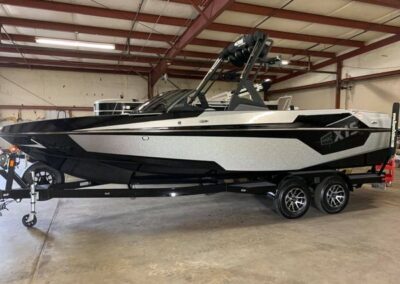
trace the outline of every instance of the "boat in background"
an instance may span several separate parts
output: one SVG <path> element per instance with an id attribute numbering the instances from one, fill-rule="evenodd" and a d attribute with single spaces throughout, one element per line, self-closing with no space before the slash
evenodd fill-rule
<path id="1" fill-rule="evenodd" d="M 101 99 L 103 100 L 98 100 L 94 102 L 93 109 L 94 113 L 96 116 L 107 115 L 125 115 L 132 114 L 136 108 L 140 106 L 143 103 L 134 99 L 130 100 L 116 99 Z"/>

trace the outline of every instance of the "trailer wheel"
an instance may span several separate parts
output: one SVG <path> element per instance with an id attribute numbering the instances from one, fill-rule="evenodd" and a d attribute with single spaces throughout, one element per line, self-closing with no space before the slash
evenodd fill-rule
<path id="1" fill-rule="evenodd" d="M 298 218 L 302 216 L 308 211 L 311 201 L 311 197 L 310 192 L 306 183 L 300 178 L 295 177 L 291 177 L 281 182 L 278 187 L 277 193 L 274 199 L 274 210 L 282 216 L 289 219 L 293 219 Z"/>
<path id="2" fill-rule="evenodd" d="M 24 172 L 22 179 L 27 184 L 31 184 L 32 182 L 31 171 L 35 171 L 35 181 L 38 185 L 57 184 L 63 183 L 65 180 L 64 174 L 57 170 L 51 167 L 41 163 L 36 163 L 32 165 Z"/>
<path id="3" fill-rule="evenodd" d="M 32 217 L 34 218 L 30 221 L 28 221 L 29 219 L 30 214 L 26 214 L 28 215 L 24 215 L 22 219 L 22 222 L 25 227 L 30 228 L 36 225 L 37 221 L 37 217 L 35 216 Z"/>
<path id="4" fill-rule="evenodd" d="M 314 198 L 315 206 L 321 211 L 326 213 L 333 214 L 341 212 L 347 205 L 349 198 L 349 187 L 345 180 L 339 176 L 331 176 L 326 178 L 319 184 L 317 186 L 314 193 Z"/>

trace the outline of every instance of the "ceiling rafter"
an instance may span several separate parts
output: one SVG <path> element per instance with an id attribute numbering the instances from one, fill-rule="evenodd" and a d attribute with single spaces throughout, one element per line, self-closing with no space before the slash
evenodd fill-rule
<path id="1" fill-rule="evenodd" d="M 149 75 L 150 68 L 135 66 L 116 65 L 80 62 L 74 61 L 62 61 L 38 59 L 27 59 L 31 65 L 32 69 L 54 70 L 63 71 L 86 72 L 104 73 L 113 74 L 135 75 L 138 73 L 144 75 Z M 185 78 L 191 77 L 189 78 L 201 80 L 205 76 L 206 72 L 204 71 L 191 71 L 189 75 L 187 74 L 187 70 L 175 69 L 172 68 L 167 70 L 170 77 Z M 17 68 L 27 68 L 22 58 L 14 57 L 0 57 L 0 67 Z M 273 75 L 261 75 L 263 79 L 267 78 L 274 79 L 277 77 Z M 222 77 L 217 80 L 227 80 Z"/>
<path id="2" fill-rule="evenodd" d="M 101 17 L 104 17 L 118 19 L 131 21 L 135 16 L 137 21 L 149 22 L 153 23 L 157 22 L 161 24 L 177 26 L 184 26 L 187 20 L 188 19 L 175 17 L 166 16 L 162 16 L 140 12 L 136 17 L 136 12 L 127 11 L 107 8 L 103 8 L 91 6 L 58 2 L 47 1 L 43 0 L 0 0 L 0 4 L 4 4 L 8 5 L 32 8 L 46 10 L 61 12 L 72 13 Z"/>
<path id="3" fill-rule="evenodd" d="M 254 14 L 258 15 L 269 16 L 293 20 L 309 22 L 328 25 L 339 26 L 355 29 L 367 30 L 395 34 L 400 33 L 400 27 L 355 20 L 336 17 L 315 14 L 275 8 L 244 3 L 235 2 L 229 9 L 231 11 Z M 379 0 L 374 2 L 380 2 Z"/>
<path id="4" fill-rule="evenodd" d="M 400 9 L 400 1 L 396 0 L 352 0 L 355 1 L 362 2 L 376 5 L 389 7 L 391 8 Z"/>
<path id="5" fill-rule="evenodd" d="M 156 54 L 163 54 L 169 50 L 165 48 L 147 47 L 131 45 L 131 51 L 135 51 L 143 53 Z M 196 58 L 209 59 L 215 59 L 218 55 L 215 53 L 207 53 L 191 51 L 181 51 L 179 55 Z M 35 43 L 35 36 L 16 34 L 7 34 L 14 42 L 18 42 Z M 310 62 L 306 61 L 298 61 L 294 60 L 289 63 L 295 66 L 308 66 Z M 26 49 L 32 49 L 36 47 L 27 45 L 18 45 L 19 48 Z M 10 39 L 4 34 L 0 34 L 0 40 L 7 41 Z M 117 44 L 116 47 L 117 50 L 124 51 L 124 44 Z M 50 54 L 56 54 L 57 50 L 63 50 L 59 48 L 47 48 L 54 52 Z M 146 56 L 140 55 L 131 55 L 132 58 L 141 58 Z M 103 54 L 114 54 L 108 52 L 106 53 L 100 53 Z M 74 50 L 66 50 L 69 52 L 74 52 Z M 97 52 L 88 52 L 91 53 L 99 53 Z M 190 60 L 185 59 L 186 62 Z M 290 53 L 292 51 L 286 51 Z M 57 56 L 62 56 L 61 54 Z M 181 60 L 180 58 L 176 60 Z"/>
<path id="6" fill-rule="evenodd" d="M 187 45 L 198 35 L 205 29 L 206 29 L 209 24 L 213 22 L 215 18 L 219 16 L 226 8 L 233 4 L 234 0 L 221 0 L 217 1 L 212 1 L 208 2 L 208 5 L 204 8 L 203 13 L 199 15 L 196 19 L 192 21 L 190 25 L 182 35 L 178 39 L 175 43 L 169 50 L 165 56 L 172 58 L 179 54 L 180 51 Z M 165 61 L 161 61 L 152 71 L 150 76 L 151 78 L 151 84 L 154 85 L 158 80 L 165 72 L 167 68 L 167 64 Z"/>
<path id="7" fill-rule="evenodd" d="M 307 42 L 326 44 L 347 46 L 356 47 L 360 47 L 364 46 L 364 42 L 356 40 L 350 40 L 330 37 L 309 35 L 310 34 L 303 34 L 287 32 L 278 31 L 266 29 L 257 29 L 269 35 L 269 37 L 276 38 L 293 40 Z M 232 33 L 246 34 L 254 30 L 254 28 L 240 26 L 228 24 L 213 23 L 206 29 L 210 30 L 223 32 Z"/>
<path id="8" fill-rule="evenodd" d="M 63 71 L 84 72 L 102 73 L 109 74 L 131 75 L 137 75 L 131 71 L 118 70 L 112 70 L 92 68 L 72 67 L 68 67 L 60 64 L 59 66 L 51 65 L 52 66 L 42 65 L 33 65 L 29 68 L 32 69 L 37 69 Z M 27 69 L 26 65 L 21 64 L 17 63 L 4 63 L 0 62 L 0 68 L 16 68 Z M 147 75 L 147 72 L 142 74 L 143 75 Z"/>
<path id="9" fill-rule="evenodd" d="M 120 71 L 125 71 L 129 72 L 129 71 L 142 74 L 145 73 L 147 74 L 151 69 L 148 67 L 125 65 L 108 64 L 100 63 L 95 63 L 76 61 L 69 61 L 64 60 L 62 61 L 58 60 L 38 59 L 26 58 L 27 62 L 32 65 L 60 66 L 82 68 L 100 69 Z M 16 63 L 27 64 L 23 58 L 17 57 L 0 56 L 0 63 Z"/>
<path id="10" fill-rule="evenodd" d="M 22 19 L 20 18 L 0 17 L 0 24 L 32 28 L 44 29 L 58 31 L 74 32 L 98 35 L 127 38 L 129 30 L 112 29 L 108 28 L 102 28 L 90 26 L 79 25 L 60 23 L 43 21 Z M 272 47 L 272 52 L 295 55 L 306 55 L 322 57 L 335 57 L 335 53 L 330 52 L 310 51 L 299 49 L 279 47 Z M 168 36 L 161 34 L 157 34 L 153 33 L 151 34 L 143 32 L 136 32 L 131 35 L 131 38 L 142 39 L 148 39 L 158 41 L 169 42 L 175 39 L 174 36 Z M 229 42 L 194 38 L 191 42 L 191 44 L 224 48 L 229 44 Z"/>
<path id="11" fill-rule="evenodd" d="M 21 52 L 24 54 L 35 55 L 39 55 L 59 57 L 84 58 L 89 59 L 102 60 L 117 61 L 121 59 L 126 62 L 139 63 L 157 64 L 160 58 L 153 56 L 135 56 L 131 55 L 105 52 L 100 52 L 76 50 L 67 49 L 42 47 L 18 45 L 4 45 L 0 45 L 0 52 L 11 53 L 17 53 Z M 179 66 L 203 68 L 210 68 L 212 62 L 201 60 L 192 60 L 175 58 L 167 61 L 171 62 L 173 66 Z M 290 65 L 303 67 L 308 66 L 308 62 L 302 61 L 292 61 Z M 278 73 L 291 73 L 284 70 L 277 70 Z"/>
<path id="12" fill-rule="evenodd" d="M 127 20 L 131 20 L 135 16 L 138 22 L 139 21 L 177 26 L 184 26 L 188 19 L 174 17 L 162 16 L 158 19 L 157 15 L 142 13 L 138 13 L 126 11 L 88 6 L 84 5 L 72 4 L 39 0 L 0 0 L 0 3 L 11 5 L 62 12 L 75 13 L 87 15 Z M 287 32 L 272 30 L 263 30 L 270 36 L 276 38 L 302 41 L 326 44 L 330 44 L 357 47 L 360 47 L 364 45 L 362 41 L 341 39 L 330 37 Z M 254 13 L 276 13 L 277 15 L 282 12 L 278 12 L 271 8 L 246 4 L 237 3 L 233 3 L 231 10 L 244 12 L 246 11 Z M 214 23 L 206 29 L 233 33 L 247 33 L 252 28 L 226 24 Z M 364 27 L 372 24 L 370 23 L 364 23 Z M 392 27 L 394 29 L 400 30 L 400 28 Z M 307 15 L 302 18 L 306 19 Z M 193 2 L 189 2 L 192 6 Z M 319 17 L 317 14 L 313 16 Z M 241 11 L 242 7 L 245 10 Z"/>
<path id="13" fill-rule="evenodd" d="M 103 28 L 92 26 L 79 25 L 62 23 L 56 22 L 33 20 L 20 18 L 6 17 L 0 17 L 0 24 L 7 25 L 22 27 L 33 28 L 58 31 L 85 33 L 90 34 L 107 36 L 120 37 L 125 38 L 129 36 L 129 30 L 125 30 L 108 28 Z M 136 32 L 131 34 L 131 38 L 169 42 L 174 41 L 174 35 L 168 35 L 153 33 L 150 34 L 145 32 Z"/>
<path id="14" fill-rule="evenodd" d="M 29 55 L 40 55 L 45 56 L 66 57 L 84 59 L 93 59 L 100 60 L 117 61 L 121 58 L 120 54 L 86 51 L 80 51 L 64 49 L 56 49 L 39 47 L 25 46 L 18 46 L 19 50 L 24 54 Z M 171 67 L 176 66 L 202 68 L 210 68 L 212 63 L 207 61 L 190 61 L 179 59 L 173 59 Z M 158 62 L 158 57 L 136 57 L 124 55 L 122 59 L 126 62 L 137 63 L 145 63 L 154 64 Z M 293 70 L 275 67 L 270 67 L 269 71 L 274 73 L 291 74 Z M 0 48 L 0 52 L 11 53 L 18 53 L 14 46 L 10 45 L 2 45 Z M 67 65 L 70 67 L 77 67 L 75 61 L 70 61 L 73 66 L 69 66 L 70 60 L 52 60 L 48 61 L 54 64 L 58 63 Z M 117 70 L 124 71 L 130 67 L 137 67 L 133 65 L 120 65 L 122 68 Z M 110 64 L 105 64 L 107 65 L 97 67 L 104 69 L 114 68 L 114 65 Z M 27 58 L 28 63 L 32 61 L 33 65 L 37 59 Z M 6 61 L 11 64 L 16 57 L 10 57 L 11 59 Z M 4 62 L 6 57 L 0 57 L 0 62 Z M 16 62 L 16 63 L 20 63 L 19 58 Z M 194 71 L 190 70 L 191 74 Z M 189 70 L 185 70 L 186 73 Z M 42 61 L 38 63 L 43 63 Z"/>
<path id="15" fill-rule="evenodd" d="M 315 14 L 271 7 L 252 4 L 236 2 L 226 10 L 259 15 L 269 16 L 287 19 L 309 22 L 329 25 L 346 27 L 350 28 L 367 30 L 395 34 L 400 33 L 400 27 L 382 24 L 378 24 L 369 22 L 350 19 Z M 367 3 L 399 9 L 400 9 L 400 0 L 352 0 L 355 1 Z M 180 3 L 190 5 L 192 0 L 169 0 L 172 2 Z"/>
<path id="16" fill-rule="evenodd" d="M 311 71 L 315 71 L 328 66 L 347 59 L 366 53 L 371 51 L 394 43 L 400 41 L 400 34 L 397 34 L 375 42 L 360 48 L 343 54 L 336 57 L 332 59 L 327 60 L 315 65 L 311 69 Z M 275 80 L 274 83 L 278 83 L 284 81 L 297 77 L 305 73 L 303 72 L 298 72 L 285 76 L 281 77 Z"/>

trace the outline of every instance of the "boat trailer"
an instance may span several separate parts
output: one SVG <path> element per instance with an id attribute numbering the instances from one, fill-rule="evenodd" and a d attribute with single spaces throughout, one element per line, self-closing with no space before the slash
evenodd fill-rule
<path id="1" fill-rule="evenodd" d="M 37 222 L 37 213 L 36 206 L 38 201 L 44 201 L 56 198 L 128 198 L 151 197 L 174 197 L 187 195 L 208 194 L 227 192 L 262 195 L 276 200 L 283 182 L 277 183 L 266 180 L 261 180 L 241 182 L 230 180 L 228 181 L 224 180 L 211 182 L 210 180 L 196 184 L 197 185 L 179 187 L 172 185 L 165 188 L 134 188 L 126 186 L 126 188 L 106 188 L 106 185 L 88 181 L 78 181 L 47 185 L 27 184 L 15 173 L 16 155 L 12 152 L 8 157 L 8 162 L 7 167 L 1 166 L 0 170 L 0 174 L 6 181 L 6 185 L 5 189 L 0 189 L 0 217 L 3 210 L 8 210 L 7 206 L 12 202 L 19 202 L 23 199 L 30 199 L 31 212 L 23 216 L 22 221 L 23 225 L 27 227 L 33 227 Z M 380 172 L 356 174 L 347 174 L 334 170 L 324 170 L 320 171 L 307 171 L 288 173 L 291 179 L 300 179 L 307 180 L 309 184 L 317 185 L 322 181 L 329 177 L 341 175 L 348 185 L 349 190 L 367 183 L 380 183 L 384 182 L 384 172 Z M 14 181 L 19 187 L 13 188 Z M 101 188 L 92 188 L 101 185 Z M 291 218 L 293 217 L 283 215 L 284 217 Z M 32 176 L 35 172 L 31 172 Z"/>

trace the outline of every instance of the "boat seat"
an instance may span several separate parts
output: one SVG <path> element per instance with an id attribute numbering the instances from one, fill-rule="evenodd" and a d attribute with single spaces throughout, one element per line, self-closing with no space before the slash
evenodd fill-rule
<path id="1" fill-rule="evenodd" d="M 236 111 L 244 111 L 261 110 L 269 110 L 269 108 L 265 106 L 265 107 L 253 105 L 241 104 L 240 104 L 233 110 Z"/>
<path id="2" fill-rule="evenodd" d="M 268 107 L 265 105 L 264 104 L 262 105 L 258 103 L 252 101 L 252 100 L 245 98 L 236 97 L 233 102 L 231 102 L 230 108 L 233 110 L 237 111 L 256 110 L 268 110 Z"/>

